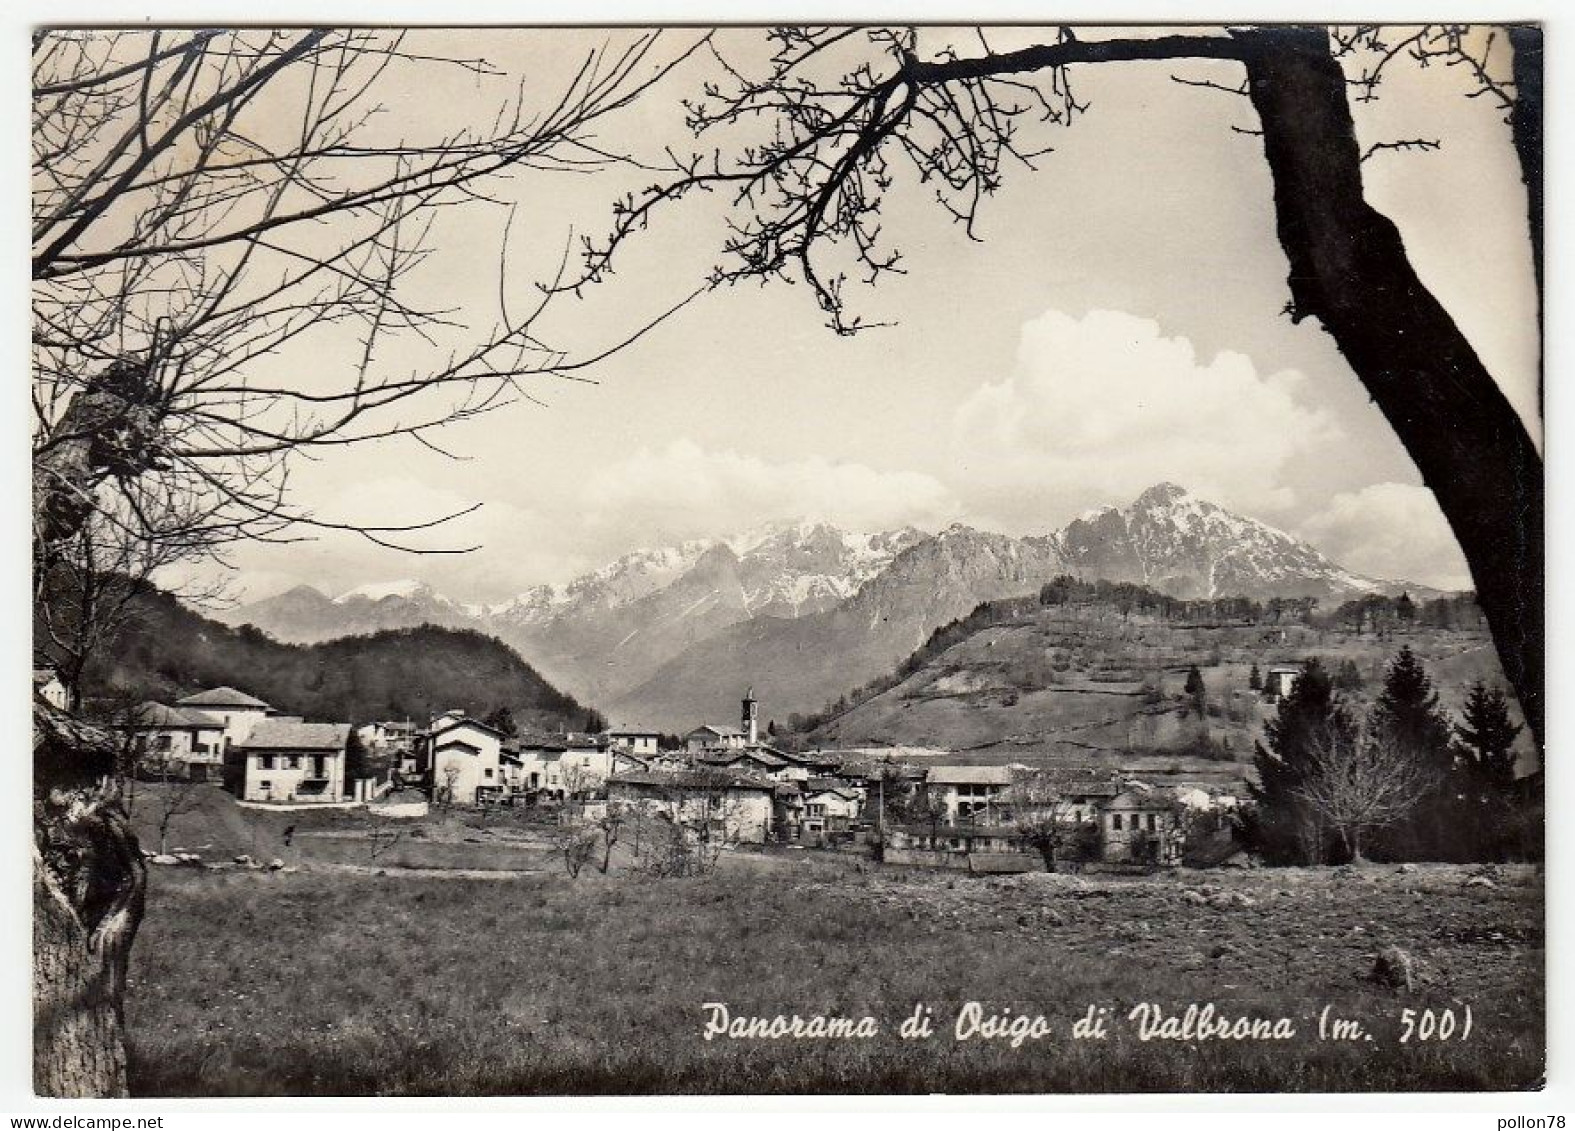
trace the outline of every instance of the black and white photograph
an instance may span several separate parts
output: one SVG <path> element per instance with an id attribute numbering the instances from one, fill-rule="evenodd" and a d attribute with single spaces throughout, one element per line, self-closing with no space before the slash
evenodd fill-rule
<path id="1" fill-rule="evenodd" d="M 29 406 L 31 453 L 31 1064 L 34 1102 L 400 1098 L 1518 1094 L 1501 1112 L 1526 1112 L 1548 1080 L 1543 339 L 1544 33 L 1539 23 L 678 24 L 447 26 L 436 4 L 421 26 L 117 21 L 31 28 Z"/>

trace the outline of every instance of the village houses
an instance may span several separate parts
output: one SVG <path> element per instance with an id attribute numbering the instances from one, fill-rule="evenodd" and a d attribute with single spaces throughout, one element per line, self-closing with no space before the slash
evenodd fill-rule
<path id="1" fill-rule="evenodd" d="M 229 687 L 218 687 L 177 699 L 173 706 L 149 701 L 135 708 L 121 725 L 133 735 L 133 748 L 144 768 L 165 776 L 172 774 L 204 780 L 220 781 L 231 751 L 244 744 L 258 723 L 270 716 L 271 708 L 261 700 Z"/>
<path id="2" fill-rule="evenodd" d="M 253 729 L 272 713 L 270 705 L 255 697 L 227 686 L 222 686 L 193 694 L 177 700 L 174 705 L 186 711 L 197 711 L 218 719 L 223 727 L 223 735 L 226 748 L 245 744 Z"/>
<path id="3" fill-rule="evenodd" d="M 772 838 L 775 784 L 767 780 L 724 770 L 702 770 L 629 773 L 613 777 L 607 784 L 608 803 L 658 815 L 713 839 L 731 843 L 763 844 Z"/>
<path id="4" fill-rule="evenodd" d="M 197 710 L 168 706 L 150 700 L 134 709 L 126 726 L 132 736 L 132 751 L 145 771 L 161 776 L 174 775 L 199 780 L 221 780 L 227 749 L 224 724 L 221 719 Z"/>
<path id="5" fill-rule="evenodd" d="M 1012 770 L 1005 766 L 935 766 L 929 768 L 923 782 L 924 794 L 943 812 L 943 820 L 949 824 L 968 822 L 987 824 L 991 822 L 992 811 L 1001 810 L 1008 799 L 1007 794 L 1014 781 Z"/>
<path id="6" fill-rule="evenodd" d="M 608 742 L 604 736 L 570 733 L 545 737 L 527 737 L 509 741 L 505 745 L 509 781 L 513 792 L 530 797 L 559 800 L 599 793 L 619 768 L 642 769 L 649 765 L 644 759 Z"/>

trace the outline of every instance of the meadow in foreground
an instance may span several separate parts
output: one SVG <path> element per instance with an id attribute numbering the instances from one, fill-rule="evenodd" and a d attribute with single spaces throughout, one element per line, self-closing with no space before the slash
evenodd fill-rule
<path id="1" fill-rule="evenodd" d="M 570 879 L 546 872 L 499 879 L 161 869 L 155 874 L 128 994 L 133 1094 L 452 1094 L 1491 1090 L 1536 1087 L 1544 1071 L 1542 878 L 1528 869 L 1470 888 L 1461 869 L 1281 870 L 1130 881 L 1031 876 L 992 880 L 826 867 L 798 860 L 760 872 L 738 867 L 704 879 L 657 881 L 626 873 Z M 1215 1003 L 1221 1014 L 1293 1019 L 1293 1040 L 1141 1041 L 1124 1018 L 1141 1001 L 1178 1015 L 1188 1003 Z M 873 1040 L 702 1040 L 706 1002 L 727 1002 L 734 1015 L 874 1016 L 881 1031 Z M 991 1013 L 1044 1014 L 1052 1035 L 1021 1043 L 953 1039 L 952 1020 L 969 1000 Z M 1463 1012 L 1469 1004 L 1474 1025 L 1467 1039 L 1400 1042 L 1402 1009 Z M 1414 989 L 1388 989 L 1369 980 L 1375 952 L 1397 944 L 1417 958 Z M 1319 1041 L 1317 1016 L 1327 1004 L 1333 1016 L 1360 1019 L 1372 1040 Z M 1071 1041 L 1071 1025 L 1091 1005 L 1109 1007 L 1114 1020 L 1104 1041 Z M 935 1037 L 902 1041 L 898 1025 L 920 1003 L 934 1011 Z"/>

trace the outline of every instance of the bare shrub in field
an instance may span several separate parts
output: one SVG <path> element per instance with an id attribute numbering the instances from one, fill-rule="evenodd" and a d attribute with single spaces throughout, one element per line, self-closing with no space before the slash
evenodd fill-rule
<path id="1" fill-rule="evenodd" d="M 698 780 L 692 783 L 667 786 L 661 793 L 625 815 L 625 821 L 633 825 L 632 865 L 636 870 L 655 877 L 702 877 L 713 873 L 724 851 L 739 841 L 743 815 L 742 805 L 728 796 L 721 783 Z"/>
<path id="2" fill-rule="evenodd" d="M 404 830 L 396 827 L 396 821 L 381 811 L 374 804 L 366 809 L 368 828 L 367 839 L 369 860 L 375 861 L 398 844 L 405 836 Z"/>
<path id="3" fill-rule="evenodd" d="M 1013 815 L 1013 826 L 1024 843 L 1040 854 L 1046 872 L 1057 872 L 1060 852 L 1077 838 L 1079 828 L 1074 805 L 1065 795 L 1056 780 L 1042 770 L 1024 770 L 1017 773 L 1007 795 L 1007 802 Z"/>
<path id="4" fill-rule="evenodd" d="M 555 848 L 563 860 L 567 872 L 571 878 L 577 878 L 587 864 L 594 865 L 599 873 L 607 874 L 610 868 L 613 852 L 630 820 L 630 816 L 621 806 L 609 804 L 603 816 L 592 821 L 574 820 L 566 810 L 551 835 Z"/>
<path id="5" fill-rule="evenodd" d="M 1436 784 L 1436 778 L 1414 750 L 1383 735 L 1367 736 L 1322 727 L 1307 742 L 1307 767 L 1301 784 L 1294 792 L 1339 836 L 1352 862 L 1363 862 L 1364 835 L 1405 820 Z"/>
<path id="6" fill-rule="evenodd" d="M 159 855 L 168 852 L 168 834 L 176 818 L 197 808 L 201 801 L 200 783 L 185 764 L 166 753 L 144 764 L 144 771 L 162 784 L 162 790 L 154 795 L 158 818 Z"/>
<path id="7" fill-rule="evenodd" d="M 556 827 L 550 835 L 556 850 L 563 861 L 566 871 L 571 878 L 577 878 L 582 870 L 596 855 L 598 838 L 594 830 L 583 825 L 573 824 L 564 824 Z"/>

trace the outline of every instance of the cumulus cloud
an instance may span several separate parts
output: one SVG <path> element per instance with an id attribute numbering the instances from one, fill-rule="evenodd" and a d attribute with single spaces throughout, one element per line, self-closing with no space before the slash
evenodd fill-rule
<path id="1" fill-rule="evenodd" d="M 1471 587 L 1469 571 L 1457 543 L 1431 491 L 1422 486 L 1387 481 L 1333 497 L 1325 508 L 1299 525 L 1298 535 L 1313 543 L 1335 561 L 1352 570 L 1378 577 L 1411 580 L 1443 589 L 1462 589 Z"/>
<path id="2" fill-rule="evenodd" d="M 1093 310 L 1080 320 L 1052 310 L 1024 325 L 1015 370 L 1007 379 L 980 387 L 954 412 L 951 446 L 959 491 L 974 511 L 1011 527 L 1041 528 L 1093 503 L 1125 502 L 1157 481 L 1174 480 L 1205 497 L 1252 512 L 1282 512 L 1296 501 L 1279 474 L 1293 456 L 1340 435 L 1330 415 L 1302 405 L 1294 394 L 1303 377 L 1292 370 L 1261 375 L 1248 357 L 1228 351 L 1203 360 L 1186 337 L 1166 337 L 1155 322 L 1122 312 Z"/>

